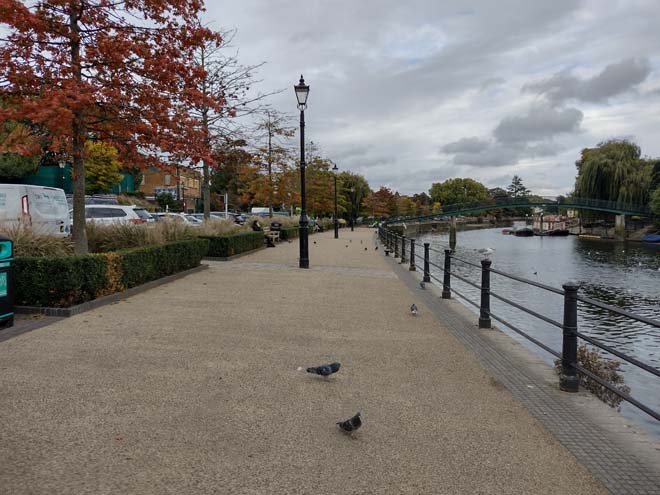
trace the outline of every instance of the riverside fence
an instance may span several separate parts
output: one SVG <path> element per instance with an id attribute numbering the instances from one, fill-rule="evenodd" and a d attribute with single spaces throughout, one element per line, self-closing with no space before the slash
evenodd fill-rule
<path id="1" fill-rule="evenodd" d="M 587 377 L 660 422 L 660 413 L 636 399 L 616 386 L 585 368 L 578 361 L 578 341 L 582 340 L 621 359 L 630 364 L 660 379 L 660 370 L 590 336 L 578 331 L 578 302 L 604 310 L 609 312 L 660 329 L 660 322 L 604 303 L 579 294 L 579 286 L 574 282 L 566 282 L 561 289 L 492 268 L 492 261 L 488 258 L 481 260 L 480 264 L 457 257 L 452 249 L 441 251 L 431 248 L 429 243 L 423 244 L 423 255 L 418 254 L 418 247 L 414 240 L 382 226 L 378 230 L 378 236 L 385 248 L 385 256 L 393 255 L 409 265 L 409 270 L 416 271 L 418 261 L 423 262 L 423 283 L 439 283 L 442 288 L 442 299 L 450 299 L 454 294 L 479 310 L 478 323 L 479 328 L 490 328 L 493 320 L 497 321 L 561 361 L 561 369 L 559 381 L 560 389 L 567 392 L 577 392 L 579 388 L 579 373 Z M 559 322 L 497 293 L 492 291 L 491 274 L 495 274 L 563 297 L 563 321 Z M 512 323 L 493 313 L 490 306 L 491 296 L 532 317 L 537 318 L 561 330 L 562 334 L 562 350 L 558 351 L 550 347 Z M 453 263 L 465 264 L 481 271 L 481 279 L 477 282 L 457 273 L 452 268 Z M 480 301 L 476 301 L 452 287 L 451 282 L 453 277 L 478 290 L 480 294 Z M 435 252 L 444 256 L 444 267 L 430 261 L 430 252 Z M 441 280 L 431 273 L 432 266 L 444 275 Z"/>

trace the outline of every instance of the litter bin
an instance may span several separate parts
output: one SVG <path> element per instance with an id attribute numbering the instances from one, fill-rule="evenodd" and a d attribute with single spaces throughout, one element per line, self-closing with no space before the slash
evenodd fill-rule
<path id="1" fill-rule="evenodd" d="M 13 326 L 14 320 L 14 301 L 13 278 L 13 241 L 7 237 L 0 236 L 0 326 L 7 327 Z"/>

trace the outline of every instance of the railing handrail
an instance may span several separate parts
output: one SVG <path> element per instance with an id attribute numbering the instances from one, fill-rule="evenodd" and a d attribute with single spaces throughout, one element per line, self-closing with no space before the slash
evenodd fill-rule
<path id="1" fill-rule="evenodd" d="M 510 207 L 527 207 L 542 206 L 551 207 L 555 206 L 569 209 L 573 208 L 578 209 L 582 208 L 616 212 L 631 215 L 648 215 L 651 211 L 647 205 L 591 198 L 565 197 L 535 199 L 524 196 L 519 197 L 502 197 L 479 201 L 443 205 L 440 212 L 426 215 L 400 216 L 390 218 L 384 221 L 386 225 L 408 221 L 428 220 L 449 215 L 455 213 L 477 209 L 487 210 L 491 209 L 495 210 Z"/>
<path id="2" fill-rule="evenodd" d="M 576 318 L 573 323 L 568 323 L 566 319 L 561 323 L 491 291 L 489 279 L 485 283 L 483 277 L 488 273 L 492 273 L 566 297 L 569 290 L 572 295 L 574 315 L 577 315 L 577 302 L 596 307 L 660 329 L 660 321 L 636 314 L 591 298 L 576 294 L 580 286 L 564 285 L 566 290 L 560 289 L 492 268 L 489 261 L 484 261 L 481 266 L 455 256 L 453 250 L 445 250 L 445 268 L 428 260 L 428 251 L 432 250 L 426 242 L 424 257 L 416 253 L 412 257 L 424 260 L 425 267 L 432 266 L 446 275 L 442 282 L 425 268 L 425 281 L 434 280 L 443 285 L 443 299 L 449 288 L 447 275 L 455 277 L 472 287 L 479 289 L 489 297 L 492 296 L 515 308 L 563 330 L 565 337 L 567 333 L 575 339 L 579 338 L 655 376 L 660 377 L 660 370 L 654 367 L 578 331 L 576 326 L 570 328 L 566 325 L 576 325 Z M 580 366 L 576 361 L 568 364 L 569 370 L 573 368 L 606 388 L 651 416 L 660 421 L 660 414 L 641 403 L 626 393 Z M 481 306 L 459 292 L 454 287 L 451 291 L 482 312 L 495 319 L 552 355 L 562 358 L 560 354 L 538 340 L 490 311 L 489 305 L 484 309 L 482 300 Z M 482 286 L 477 284 L 447 267 L 451 259 L 482 270 Z M 388 228 L 379 229 L 380 237 L 385 231 L 389 237 L 393 233 Z"/>

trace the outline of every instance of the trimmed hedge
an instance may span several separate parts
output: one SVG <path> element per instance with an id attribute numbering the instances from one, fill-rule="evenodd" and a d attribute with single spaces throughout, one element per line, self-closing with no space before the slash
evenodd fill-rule
<path id="1" fill-rule="evenodd" d="M 56 257 L 19 257 L 14 260 L 15 274 L 14 286 L 15 290 L 15 305 L 62 307 L 67 307 L 93 299 L 104 290 L 107 284 L 107 258 L 102 255 L 88 255 L 84 256 Z"/>
<path id="2" fill-rule="evenodd" d="M 189 269 L 199 265 L 201 260 L 208 252 L 209 242 L 205 239 L 195 239 L 191 240 L 177 241 L 162 245 L 118 251 L 117 253 L 121 258 L 121 270 L 122 274 L 121 281 L 124 288 L 130 288 L 153 280 Z"/>
<path id="3" fill-rule="evenodd" d="M 286 228 L 282 228 L 280 232 L 280 238 L 283 240 L 287 240 L 299 237 L 299 227 L 290 227 Z"/>
<path id="4" fill-rule="evenodd" d="M 15 258 L 15 304 L 29 306 L 58 307 L 68 307 L 133 287 L 153 280 L 198 266 L 208 249 L 208 241 L 201 239 L 195 239 L 154 246 L 124 250 L 110 253 L 65 257 L 33 257 Z"/>
<path id="5" fill-rule="evenodd" d="M 201 236 L 200 239 L 204 239 L 209 241 L 209 247 L 207 256 L 212 257 L 224 258 L 232 256 L 256 249 L 264 245 L 264 232 L 245 232 L 239 234 L 224 236 Z"/>

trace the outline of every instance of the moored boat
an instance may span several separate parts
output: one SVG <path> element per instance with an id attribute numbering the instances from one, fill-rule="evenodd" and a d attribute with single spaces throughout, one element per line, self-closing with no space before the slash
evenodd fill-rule
<path id="1" fill-rule="evenodd" d="M 642 238 L 642 242 L 656 243 L 660 243 L 660 234 L 647 234 Z"/>
<path id="2" fill-rule="evenodd" d="M 514 235 L 520 237 L 530 237 L 534 235 L 534 231 L 530 228 L 526 227 L 521 229 L 517 229 L 514 231 Z"/>

